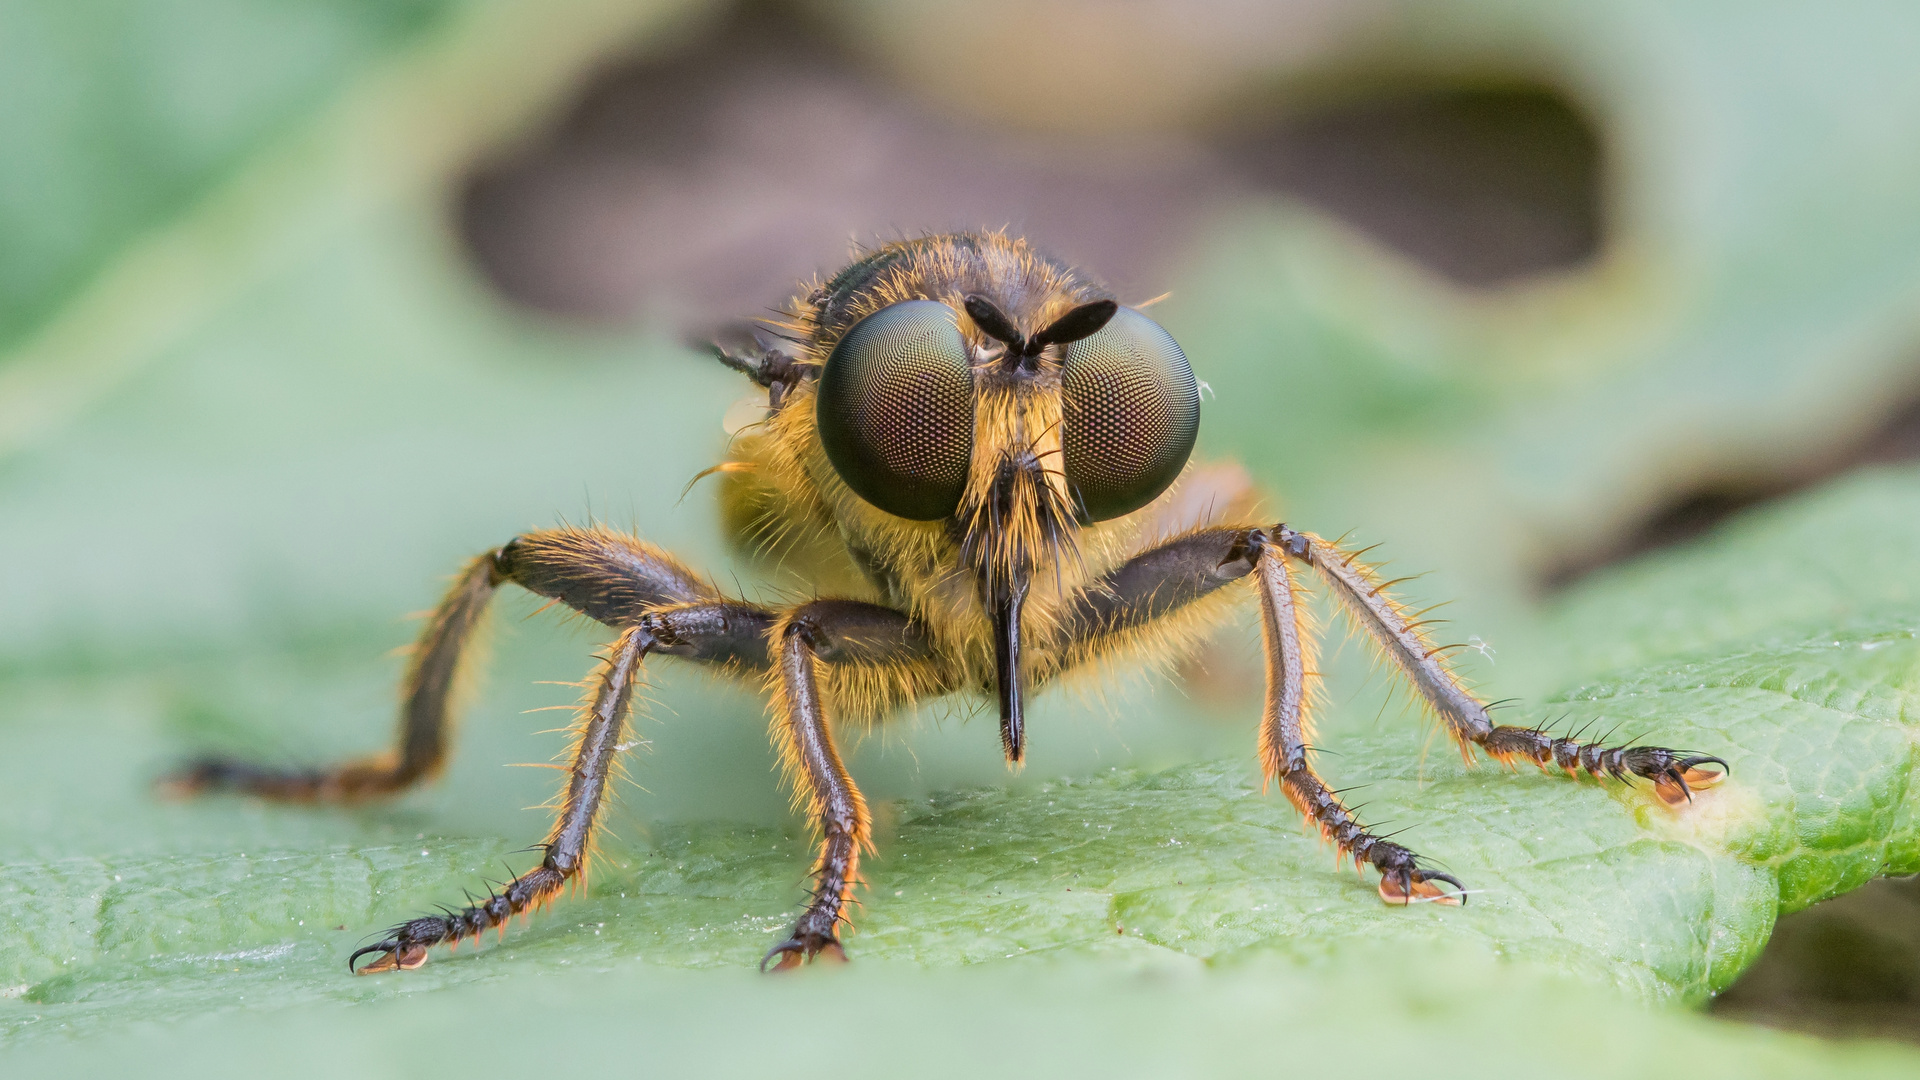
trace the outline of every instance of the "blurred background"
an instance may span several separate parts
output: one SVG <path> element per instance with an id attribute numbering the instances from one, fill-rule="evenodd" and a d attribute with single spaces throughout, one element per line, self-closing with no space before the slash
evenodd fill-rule
<path id="1" fill-rule="evenodd" d="M 1543 633 L 1561 599 L 1601 569 L 1700 534 L 1740 510 L 1920 452 L 1920 12 L 1897 4 L 1762 5 L 1506 0 L 794 0 L 7 0 L 0 16 L 0 863 L 385 842 L 417 836 L 536 838 L 551 774 L 499 766 L 547 759 L 561 744 L 523 711 L 567 703 L 597 638 L 506 602 L 494 665 L 445 782 L 393 809 L 352 816 L 151 803 L 145 784 L 171 760 L 211 747 L 310 762 L 382 746 L 409 624 L 463 559 L 526 529 L 591 518 L 634 529 L 754 596 L 806 588 L 725 552 L 707 488 L 682 489 L 726 449 L 721 417 L 752 388 L 702 357 L 697 342 L 764 314 L 864 244 L 931 231 L 1004 226 L 1156 309 L 1208 385 L 1200 456 L 1243 462 L 1290 524 L 1373 543 L 1480 646 L 1462 664 L 1502 696 L 1535 697 L 1637 659 L 1632 644 Z M 1120 706 L 1048 698 L 1034 723 L 1033 766 L 1009 779 L 989 724 L 943 708 L 862 740 L 852 765 L 874 799 L 1246 754 L 1261 677 L 1250 627 L 1239 627 L 1168 687 L 1119 690 Z M 1781 923 L 1777 947 L 1716 1009 L 1824 1031 L 1920 1032 L 1920 892 L 1883 882 Z M 640 732 L 651 744 L 612 823 L 634 845 L 675 821 L 735 821 L 798 832 L 774 783 L 759 701 L 686 672 L 660 670 Z M 1364 727 L 1412 722 L 1360 655 L 1335 658 L 1334 722 Z M 28 904 L 35 886 L 0 882 L 0 901 Z"/>

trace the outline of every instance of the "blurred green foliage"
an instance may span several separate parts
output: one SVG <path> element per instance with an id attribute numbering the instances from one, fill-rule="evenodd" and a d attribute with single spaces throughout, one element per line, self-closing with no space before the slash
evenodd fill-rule
<path id="1" fill-rule="evenodd" d="M 0 69 L 6 72 L 0 119 L 0 235 L 7 237 L 0 262 L 0 355 L 49 316 L 128 246 L 185 212 L 246 160 L 304 121 L 377 60 L 416 39 L 456 0 L 289 0 L 272 4 L 235 0 L 75 0 L 62 3 L 13 3 L 0 7 Z"/>
<path id="2" fill-rule="evenodd" d="M 1597 576 L 1547 606 L 1530 595 L 1543 550 L 1572 528 L 1618 529 L 1677 476 L 1761 440 L 1778 453 L 1817 445 L 1817 425 L 1779 424 L 1796 403 L 1830 418 L 1897 387 L 1905 301 L 1920 283 L 1901 246 L 1920 165 L 1869 154 L 1920 105 L 1891 72 L 1894 36 L 1757 21 L 1746 36 L 1648 6 L 1441 4 L 1406 8 L 1385 39 L 1429 59 L 1474 40 L 1520 64 L 1555 55 L 1612 126 L 1629 192 L 1616 252 L 1585 276 L 1498 298 L 1453 294 L 1299 207 L 1233 206 L 1195 246 L 1164 317 L 1213 389 L 1203 450 L 1244 459 L 1299 526 L 1389 540 L 1418 600 L 1456 597 L 1455 626 L 1495 644 L 1466 667 L 1495 696 L 1530 695 L 1509 718 L 1619 729 L 1728 756 L 1736 778 L 1678 816 L 1627 789 L 1464 767 L 1348 655 L 1337 659 L 1324 769 L 1479 890 L 1466 909 L 1387 910 L 1257 786 L 1249 755 L 1255 697 L 1120 691 L 1113 707 L 1049 699 L 1037 711 L 1028 773 L 1006 778 L 989 727 L 938 711 L 865 739 L 851 763 L 883 814 L 851 970 L 774 983 L 742 976 L 798 899 L 807 846 L 774 784 L 757 700 L 658 663 L 639 732 L 648 738 L 590 889 L 479 957 L 442 954 L 408 977 L 352 980 L 342 962 L 359 935 L 477 885 L 542 831 L 551 773 L 500 768 L 560 749 L 532 708 L 567 703 L 594 638 L 502 614 L 496 671 L 443 784 L 384 809 L 313 813 L 224 801 L 155 805 L 144 784 L 170 761 L 206 745 L 318 761 L 382 743 L 405 623 L 466 554 L 563 513 L 627 525 L 728 575 L 704 493 L 677 502 L 684 481 L 717 457 L 738 380 L 659 336 L 558 328 L 506 309 L 469 275 L 444 227 L 443 184 L 460 155 L 396 161 L 369 151 L 459 128 L 475 147 L 506 130 L 463 113 L 490 88 L 535 110 L 566 78 L 500 91 L 504 70 L 584 71 L 669 5 L 310 5 L 301 16 L 235 1 L 220 33 L 279 38 L 282 18 L 325 24 L 300 63 L 257 50 L 231 75 L 160 34 L 122 33 L 166 59 L 122 65 L 65 5 L 17 5 L 8 16 L 92 50 L 44 79 L 109 72 L 125 80 L 88 124 L 50 119 L 4 191 L 45 248 L 4 248 L 0 340 L 29 342 L 0 372 L 26 436 L 0 436 L 0 1036 L 26 1071 L 137 1062 L 144 1071 L 486 1068 L 559 1040 L 575 1059 L 688 1068 L 771 1061 L 840 1073 L 959 1071 L 1018 1061 L 1137 1071 L 1146 1063 L 1365 1062 L 1480 1075 L 1605 1072 L 1652 1057 L 1749 1075 L 1910 1073 L 1909 1051 L 1831 1048 L 1640 1007 L 1703 1000 L 1752 959 L 1779 913 L 1920 863 L 1912 724 L 1920 712 L 1920 473 L 1872 472 L 1740 520 L 1706 541 Z M 1797 211 L 1778 230 L 1692 189 L 1634 188 L 1650 175 L 1719 177 L 1730 141 L 1779 158 L 1767 207 Z M 156 235 L 192 245 L 214 264 L 179 305 L 127 301 L 178 284 L 140 260 Z M 136 118 L 176 70 L 206 80 L 179 138 Z M 1765 125 L 1818 131 L 1857 112 L 1874 131 L 1835 133 L 1817 172 Z M 1785 116 L 1766 73 L 1783 66 L 1816 94 Z M 1634 242 L 1738 220 L 1717 245 Z M 272 236 L 231 230 L 238 201 Z M 850 1059 L 828 1051 L 827 1034 L 860 1040 Z M 1694 127 L 1647 126 L 1658 105 Z M 119 319 L 121 334 L 59 336 Z M 167 147 L 140 173 L 142 139 Z"/>

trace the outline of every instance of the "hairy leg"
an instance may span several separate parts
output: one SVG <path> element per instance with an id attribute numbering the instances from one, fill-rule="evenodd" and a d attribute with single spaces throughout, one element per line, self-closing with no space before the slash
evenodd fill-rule
<path id="1" fill-rule="evenodd" d="M 1056 657 L 1053 674 L 1090 662 L 1132 643 L 1141 635 L 1162 636 L 1170 619 L 1178 619 L 1199 603 L 1253 572 L 1263 538 L 1260 530 L 1242 526 L 1206 528 L 1182 535 L 1139 553 L 1076 595 L 1063 608 L 1058 639 L 1046 643 L 1048 656 Z"/>
<path id="2" fill-rule="evenodd" d="M 470 562 L 434 613 L 415 648 L 405 683 L 395 751 L 325 769 L 286 770 L 224 758 L 201 759 L 162 782 L 177 795 L 227 789 L 277 801 L 352 802 L 393 795 L 435 775 L 444 764 L 464 655 L 498 586 L 508 582 L 557 600 L 604 624 L 622 629 L 649 621 L 656 634 L 655 652 L 756 669 L 766 667 L 765 631 L 772 623 L 771 613 L 751 605 L 728 601 L 664 551 L 635 538 L 602 528 L 553 530 L 528 534 Z"/>
<path id="3" fill-rule="evenodd" d="M 763 971 L 771 961 L 777 970 L 795 967 L 817 955 L 846 959 L 837 931 L 855 883 L 861 849 L 870 847 L 870 816 L 863 797 L 849 775 L 836 747 L 821 690 L 822 668 L 829 665 L 864 666 L 910 664 L 926 660 L 932 651 L 920 629 L 903 613 L 856 601 L 824 600 L 803 605 L 785 614 L 775 630 L 776 658 L 772 734 L 789 781 L 819 827 L 821 836 L 811 898 L 787 938 L 773 947 L 762 960 Z"/>
<path id="4" fill-rule="evenodd" d="M 1279 783 L 1291 802 L 1358 866 L 1371 863 L 1381 874 L 1378 892 L 1386 902 L 1405 904 L 1418 900 L 1458 903 L 1464 901 L 1463 886 L 1452 876 L 1423 867 L 1412 850 L 1369 833 L 1312 768 L 1308 758 L 1312 697 L 1308 683 L 1315 634 L 1283 555 L 1260 533 L 1261 542 L 1255 576 L 1260 598 L 1267 672 L 1266 701 L 1259 742 L 1263 773 Z M 1462 891 L 1446 892 L 1435 882 L 1445 882 Z"/>
<path id="5" fill-rule="evenodd" d="M 774 636 L 780 640 L 775 735 L 790 775 L 822 826 L 823 838 L 814 891 L 790 938 L 767 955 L 785 969 L 821 953 L 845 959 L 835 932 L 856 877 L 859 849 L 867 844 L 869 818 L 863 800 L 844 769 L 828 726 L 818 669 L 843 693 L 861 693 L 875 678 L 897 678 L 899 671 L 938 664 L 924 630 L 902 613 L 863 602 L 823 599 L 788 612 Z M 381 954 L 360 973 L 420 967 L 431 946 L 474 936 L 547 899 L 584 868 L 590 836 L 641 659 L 651 652 L 731 664 L 765 652 L 766 626 L 773 625 L 771 614 L 728 602 L 691 603 L 645 613 L 613 647 L 594 700 L 583 717 L 572 777 L 542 865 L 461 911 L 415 919 L 394 928 L 387 938 L 353 955 Z"/>
<path id="6" fill-rule="evenodd" d="M 1364 828 L 1310 766 L 1308 746 L 1311 730 L 1313 631 L 1284 558 L 1265 529 L 1236 526 L 1197 530 L 1140 553 L 1078 596 L 1063 621 L 1067 636 L 1058 646 L 1069 665 L 1088 661 L 1138 635 L 1155 635 L 1226 586 L 1252 575 L 1260 601 L 1267 672 L 1266 706 L 1258 738 L 1263 775 L 1279 784 L 1291 802 L 1356 864 L 1371 864 L 1381 872 L 1380 894 L 1390 902 L 1458 899 L 1434 883 L 1460 884 L 1449 876 L 1426 869 L 1409 849 L 1377 837 Z"/>
<path id="7" fill-rule="evenodd" d="M 1275 543 L 1290 557 L 1311 566 L 1328 585 L 1353 619 L 1367 631 L 1442 719 L 1470 764 L 1476 746 L 1506 764 L 1524 758 L 1546 768 L 1556 766 L 1572 774 L 1649 779 L 1660 798 L 1671 806 L 1690 800 L 1694 791 L 1716 783 L 1725 775 L 1726 763 L 1717 757 L 1650 746 L 1605 746 L 1556 737 L 1540 729 L 1492 724 L 1486 705 L 1465 689 L 1445 661 L 1446 647 L 1433 645 L 1418 614 L 1408 614 L 1387 590 L 1392 586 L 1354 552 L 1348 552 L 1318 537 L 1282 526 L 1275 530 Z"/>
<path id="8" fill-rule="evenodd" d="M 173 796 L 187 796 L 210 791 L 235 791 L 274 801 L 348 803 L 395 794 L 439 772 L 447 753 L 450 706 L 461 671 L 461 659 L 500 581 L 492 553 L 470 562 L 432 616 L 415 647 L 405 682 L 395 750 L 327 768 L 290 769 L 219 756 L 198 759 L 160 780 L 160 789 Z"/>
<path id="9" fill-rule="evenodd" d="M 634 684 L 643 658 L 656 642 L 647 630 L 637 626 L 626 631 L 611 647 L 601 672 L 595 695 L 580 717 L 577 745 L 559 815 L 544 848 L 541 865 L 459 912 L 414 919 L 394 927 L 384 940 L 358 950 L 348 958 L 349 970 L 362 955 L 378 954 L 377 959 L 358 970 L 360 974 L 416 968 L 425 963 L 431 946 L 477 936 L 488 928 L 503 927 L 510 917 L 548 901 L 566 882 L 584 874 L 593 830 L 626 726 Z"/>

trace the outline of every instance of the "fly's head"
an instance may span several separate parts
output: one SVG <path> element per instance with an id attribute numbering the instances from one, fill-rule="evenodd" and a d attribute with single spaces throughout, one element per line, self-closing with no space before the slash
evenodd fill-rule
<path id="1" fill-rule="evenodd" d="M 1011 762 L 1023 756 L 1020 662 L 1023 607 L 1035 582 L 1077 581 L 1078 535 L 1083 528 L 1133 512 L 1156 499 L 1183 470 L 1198 431 L 1198 386 L 1182 351 L 1167 332 L 1140 311 L 1121 306 L 1068 271 L 998 237 L 965 237 L 966 244 L 916 251 L 845 290 L 845 330 L 824 347 L 812 416 L 822 452 L 840 482 L 872 511 L 938 539 L 970 583 L 991 626 L 1004 747 Z M 819 308 L 832 320 L 832 285 Z"/>

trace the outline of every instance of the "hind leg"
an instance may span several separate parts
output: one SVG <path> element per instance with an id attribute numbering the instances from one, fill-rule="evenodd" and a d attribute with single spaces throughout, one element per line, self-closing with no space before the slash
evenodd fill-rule
<path id="1" fill-rule="evenodd" d="M 439 605 L 417 643 L 405 681 L 395 749 L 327 769 L 282 769 L 221 757 L 199 759 L 161 782 L 166 790 L 181 795 L 226 790 L 284 802 L 352 803 L 397 794 L 438 774 L 449 750 L 455 692 L 461 676 L 464 656 L 498 587 L 508 582 L 557 600 L 602 623 L 622 630 L 652 618 L 660 635 L 654 651 L 754 669 L 766 667 L 764 636 L 773 616 L 761 608 L 721 599 L 718 592 L 662 550 L 637 539 L 604 529 L 563 529 L 527 534 L 471 562 Z"/>
<path id="2" fill-rule="evenodd" d="M 1647 779 L 1663 802 L 1675 806 L 1691 800 L 1693 793 L 1724 778 L 1727 763 L 1717 757 L 1653 746 L 1608 746 L 1552 736 L 1541 729 L 1492 724 L 1486 705 L 1466 690 L 1445 662 L 1446 647 L 1433 645 L 1417 615 L 1408 614 L 1387 591 L 1392 586 L 1358 556 L 1313 535 L 1282 527 L 1275 529 L 1276 544 L 1292 559 L 1310 566 L 1325 581 L 1355 621 L 1370 635 L 1441 718 L 1470 764 L 1476 747 L 1504 763 L 1528 759 L 1543 768 L 1559 767 L 1571 775 Z"/>

